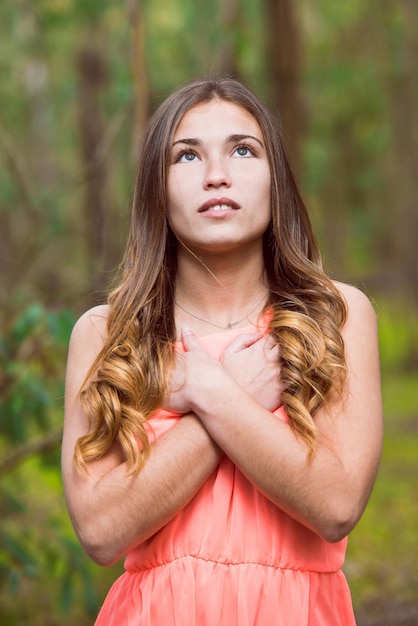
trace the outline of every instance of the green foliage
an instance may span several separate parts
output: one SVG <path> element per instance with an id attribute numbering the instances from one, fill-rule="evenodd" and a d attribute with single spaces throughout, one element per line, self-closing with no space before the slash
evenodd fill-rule
<path id="1" fill-rule="evenodd" d="M 59 463 L 57 457 L 54 464 L 47 469 L 39 459 L 29 459 L 12 474 L 3 479 L 1 484 L 2 524 L 0 531 L 0 623 L 15 624 L 28 623 L 41 626 L 45 623 L 45 615 L 56 615 L 57 622 L 63 625 L 92 623 L 98 604 L 98 587 L 95 580 L 97 574 L 96 569 L 87 559 L 74 535 L 65 508 L 60 481 Z"/>
<path id="2" fill-rule="evenodd" d="M 418 502 L 416 496 L 416 478 L 418 471 L 418 399 L 417 382 L 418 374 L 416 370 L 408 376 L 389 374 L 383 376 L 385 427 L 385 438 L 381 466 L 371 499 L 361 521 L 351 535 L 347 556 L 346 569 L 356 606 L 360 607 L 372 599 L 383 601 L 391 598 L 406 602 L 416 600 L 416 590 L 418 582 L 418 564 L 414 547 L 416 543 L 416 528 L 418 517 Z"/>
<path id="3" fill-rule="evenodd" d="M 385 603 L 396 603 L 414 606 L 418 581 L 418 562 L 416 556 L 416 529 L 418 518 L 418 503 L 416 495 L 418 468 L 418 372 L 417 364 L 418 321 L 414 308 L 410 305 L 379 300 L 376 306 L 379 324 L 379 337 L 382 367 L 382 381 L 384 420 L 384 441 L 381 464 L 376 483 L 369 503 L 358 525 L 350 536 L 345 570 L 349 580 L 355 606 L 361 611 L 362 607 L 372 606 L 383 621 Z"/>
<path id="4" fill-rule="evenodd" d="M 0 339 L 0 363 L 2 395 L 0 401 L 0 426 L 4 443 L 22 443 L 35 434 L 46 431 L 50 425 L 55 404 L 58 399 L 63 397 L 63 383 L 56 380 L 56 373 L 63 370 L 63 357 L 74 320 L 72 314 L 67 310 L 56 312 L 47 311 L 40 303 L 32 303 L 2 332 Z"/>
<path id="5" fill-rule="evenodd" d="M 386 302 L 379 305 L 378 309 L 379 331 L 380 349 L 382 365 L 385 370 L 392 371 L 396 371 L 400 368 L 405 369 L 416 367 L 418 360 L 418 319 L 413 306 L 399 301 L 395 303 Z M 418 392 L 416 392 L 416 398 L 418 401 Z"/>
<path id="6" fill-rule="evenodd" d="M 0 405 L 0 479 L 0 502 L 2 513 L 2 523 L 0 529 L 0 623 L 46 623 L 32 617 L 33 606 L 40 602 L 39 610 L 54 611 L 56 607 L 64 614 L 69 613 L 69 605 L 80 597 L 82 603 L 93 615 L 97 605 L 91 569 L 74 537 L 65 509 L 61 486 L 58 442 L 61 429 L 63 396 L 63 373 L 66 350 L 74 318 L 68 310 L 48 311 L 40 303 L 32 303 L 4 327 L 0 338 L 0 382 L 2 391 Z M 53 431 L 58 433 L 54 446 L 42 446 L 43 438 L 47 441 Z M 19 465 L 14 464 L 12 456 L 20 450 L 22 454 L 17 457 Z M 33 457 L 33 449 L 44 454 Z M 31 441 L 38 444 L 32 449 Z"/>
<path id="7" fill-rule="evenodd" d="M 59 445 L 61 435 L 63 407 L 63 383 L 66 351 L 75 316 L 67 309 L 49 310 L 38 302 L 32 302 L 8 323 L 4 323 L 0 337 L 0 383 L 2 392 L 0 402 L 0 507 L 3 515 L 0 530 L 0 624 L 42 626 L 47 623 L 65 626 L 91 624 L 97 611 L 100 600 L 113 577 L 121 570 L 118 566 L 98 576 L 98 568 L 86 557 L 75 536 L 66 510 L 61 483 Z"/>

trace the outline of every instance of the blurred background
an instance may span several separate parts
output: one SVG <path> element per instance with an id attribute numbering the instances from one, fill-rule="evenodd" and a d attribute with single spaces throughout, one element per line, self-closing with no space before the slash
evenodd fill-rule
<path id="1" fill-rule="evenodd" d="M 385 442 L 379 478 L 364 517 L 351 536 L 345 569 L 352 590 L 358 626 L 410 626 L 418 624 L 418 497 L 418 168 L 418 8 L 415 0 L 298 0 L 3 0 L 0 5 L 0 623 L 5 626 L 82 626 L 91 624 L 107 590 L 123 565 L 104 570 L 91 563 L 79 547 L 69 523 L 62 494 L 59 461 L 63 408 L 63 384 L 68 338 L 75 318 L 88 307 L 102 301 L 121 259 L 126 237 L 138 147 L 146 120 L 159 103 L 181 83 L 203 74 L 223 72 L 236 76 L 255 90 L 282 121 L 292 160 L 322 248 L 326 268 L 332 276 L 358 285 L 373 299 L 379 319 L 385 418 Z"/>

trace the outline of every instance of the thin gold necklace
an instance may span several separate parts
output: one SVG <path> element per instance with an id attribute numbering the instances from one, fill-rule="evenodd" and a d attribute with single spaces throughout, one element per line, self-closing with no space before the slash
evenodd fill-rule
<path id="1" fill-rule="evenodd" d="M 203 318 L 191 312 L 185 308 L 174 299 L 174 303 L 182 310 L 187 314 L 205 323 L 217 328 L 225 330 L 230 330 L 242 322 L 258 308 L 265 298 L 266 298 L 267 294 L 264 294 L 263 296 L 251 310 L 246 313 L 242 318 L 238 320 L 233 322 L 229 322 L 226 326 L 219 325 Z"/>

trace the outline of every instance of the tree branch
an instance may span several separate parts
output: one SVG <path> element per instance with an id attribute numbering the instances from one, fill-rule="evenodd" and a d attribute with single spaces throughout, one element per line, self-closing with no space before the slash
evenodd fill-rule
<path id="1" fill-rule="evenodd" d="M 62 439 L 62 428 L 58 431 L 56 431 L 44 438 L 37 441 L 33 441 L 21 446 L 4 459 L 0 461 L 0 477 L 1 477 L 11 471 L 17 466 L 27 459 L 27 458 L 36 454 L 43 454 L 52 450 L 55 449 Z"/>

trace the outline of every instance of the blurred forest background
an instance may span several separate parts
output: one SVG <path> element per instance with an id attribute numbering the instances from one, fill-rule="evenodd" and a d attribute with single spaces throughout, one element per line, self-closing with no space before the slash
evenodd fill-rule
<path id="1" fill-rule="evenodd" d="M 103 570 L 91 563 L 78 546 L 67 516 L 62 493 L 59 464 L 66 351 L 72 324 L 81 311 L 101 301 L 120 261 L 126 237 L 138 145 L 148 116 L 172 89 L 195 76 L 217 72 L 233 74 L 251 86 L 281 118 L 292 159 L 322 247 L 326 267 L 332 276 L 360 285 L 373 300 L 379 317 L 386 434 L 381 469 L 369 507 L 350 540 L 345 570 L 351 586 L 359 626 L 411 626 L 418 623 L 417 477 L 418 473 L 418 120 L 418 6 L 415 0 L 297 0 L 4 0 L 0 5 L 0 619 L 1 625 L 62 626 L 92 624 L 100 602 L 122 565 Z"/>

